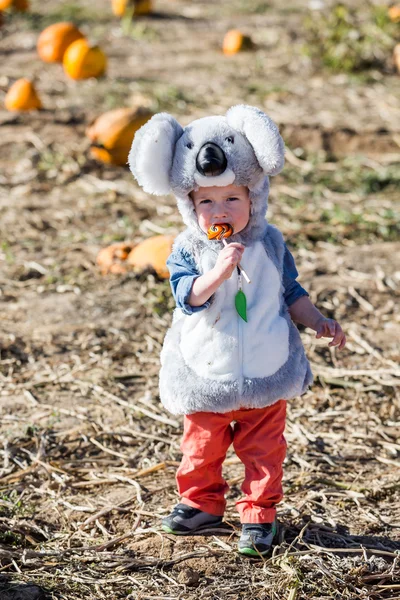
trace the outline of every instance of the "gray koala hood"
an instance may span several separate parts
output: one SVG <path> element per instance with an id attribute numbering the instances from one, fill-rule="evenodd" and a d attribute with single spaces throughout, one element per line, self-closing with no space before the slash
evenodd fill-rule
<path id="1" fill-rule="evenodd" d="M 225 116 L 211 116 L 194 120 L 184 128 L 168 113 L 158 113 L 136 133 L 129 156 L 129 166 L 136 179 L 146 192 L 156 195 L 174 194 L 184 222 L 196 238 L 207 238 L 198 225 L 190 192 L 201 187 L 235 185 L 244 185 L 248 187 L 251 204 L 251 213 L 248 225 L 235 239 L 245 242 L 263 238 L 266 228 L 266 215 L 269 190 L 269 176 L 278 174 L 284 165 L 284 143 L 274 122 L 264 113 L 254 106 L 238 105 L 229 109 Z"/>
<path id="2" fill-rule="evenodd" d="M 283 296 L 283 278 L 285 247 L 282 234 L 266 221 L 266 215 L 270 177 L 280 172 L 284 161 L 284 144 L 276 126 L 263 112 L 253 107 L 241 105 L 230 108 L 225 116 L 205 117 L 192 122 L 184 128 L 170 115 L 163 113 L 156 115 L 135 134 L 129 158 L 130 169 L 145 192 L 157 195 L 174 194 L 184 221 L 187 227 L 174 242 L 175 266 L 186 265 L 189 273 L 194 261 L 195 275 L 209 271 L 215 263 L 217 254 L 215 245 L 221 242 L 209 240 L 198 224 L 190 192 L 200 187 L 235 185 L 247 185 L 251 202 L 250 218 L 247 227 L 232 237 L 248 245 L 240 263 L 254 282 L 246 291 L 249 318 L 245 321 L 237 314 L 235 300 L 240 284 L 236 271 L 219 286 L 206 310 L 183 310 L 182 306 L 175 309 L 171 328 L 167 332 L 161 353 L 160 396 L 163 405 L 174 414 L 190 414 L 201 411 L 225 412 L 242 408 L 262 408 L 282 398 L 288 399 L 305 391 L 312 378 L 299 333 L 290 318 Z"/>

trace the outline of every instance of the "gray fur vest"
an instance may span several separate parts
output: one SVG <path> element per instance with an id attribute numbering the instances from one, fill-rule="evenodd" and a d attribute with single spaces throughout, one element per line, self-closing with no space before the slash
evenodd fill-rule
<path id="1" fill-rule="evenodd" d="M 251 284 L 242 283 L 247 299 L 248 322 L 243 321 L 236 312 L 234 298 L 238 288 L 238 277 L 236 272 L 217 289 L 208 308 L 187 316 L 179 309 L 175 309 L 172 325 L 166 335 L 161 355 L 160 386 L 160 397 L 164 406 L 173 414 L 188 414 L 204 411 L 223 413 L 242 408 L 263 408 L 281 399 L 290 399 L 303 393 L 312 382 L 312 375 L 297 328 L 292 321 L 283 298 L 282 274 L 283 270 L 284 245 L 282 234 L 274 227 L 265 222 L 265 231 L 258 239 L 246 240 L 246 247 L 241 264 L 251 279 Z M 176 244 L 184 247 L 194 258 L 200 274 L 214 267 L 217 256 L 215 242 L 210 243 L 204 235 L 198 237 L 190 227 L 177 237 Z M 239 236 L 235 236 L 235 241 L 240 241 Z"/>

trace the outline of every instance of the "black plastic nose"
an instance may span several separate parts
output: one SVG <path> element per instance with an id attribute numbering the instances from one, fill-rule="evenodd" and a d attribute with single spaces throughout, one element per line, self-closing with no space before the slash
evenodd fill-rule
<path id="1" fill-rule="evenodd" d="M 223 150 L 216 144 L 209 142 L 201 147 L 196 158 L 196 167 L 199 173 L 205 176 L 210 177 L 219 175 L 224 172 L 227 166 L 227 161 Z"/>

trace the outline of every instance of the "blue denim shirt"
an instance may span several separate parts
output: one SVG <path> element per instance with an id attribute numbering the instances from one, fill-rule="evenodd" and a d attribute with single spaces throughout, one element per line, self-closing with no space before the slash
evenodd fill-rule
<path id="1" fill-rule="evenodd" d="M 203 305 L 196 307 L 192 307 L 188 302 L 194 280 L 200 275 L 192 255 L 186 251 L 178 247 L 172 253 L 167 260 L 167 264 L 170 274 L 170 283 L 172 291 L 177 307 L 181 309 L 187 315 L 206 309 L 210 306 L 210 300 L 206 301 Z M 285 244 L 285 252 L 283 266 L 283 275 L 284 297 L 287 306 L 291 306 L 299 297 L 310 294 L 296 281 L 298 274 L 293 256 Z"/>

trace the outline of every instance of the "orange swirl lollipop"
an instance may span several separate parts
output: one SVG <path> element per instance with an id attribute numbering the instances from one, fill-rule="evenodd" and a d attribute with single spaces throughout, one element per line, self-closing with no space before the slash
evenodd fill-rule
<path id="1" fill-rule="evenodd" d="M 208 230 L 208 239 L 211 240 L 215 239 L 220 240 L 229 237 L 233 234 L 233 228 L 230 224 L 226 223 L 222 223 L 218 224 L 213 224 Z"/>
<path id="2" fill-rule="evenodd" d="M 225 246 L 229 245 L 225 238 L 230 237 L 234 232 L 232 225 L 228 223 L 218 223 L 210 226 L 207 232 L 208 238 L 210 240 L 215 240 L 222 241 Z M 239 263 L 238 267 L 240 271 L 247 283 L 251 283 L 250 279 L 244 270 Z"/>

